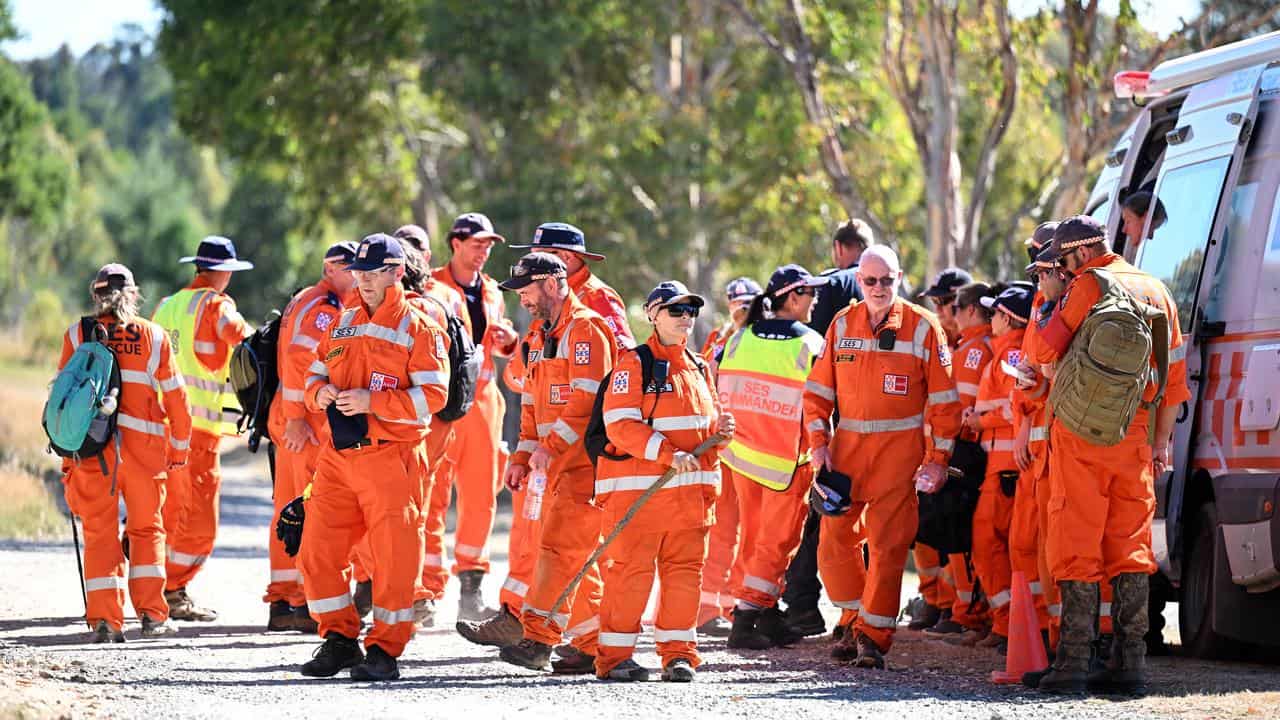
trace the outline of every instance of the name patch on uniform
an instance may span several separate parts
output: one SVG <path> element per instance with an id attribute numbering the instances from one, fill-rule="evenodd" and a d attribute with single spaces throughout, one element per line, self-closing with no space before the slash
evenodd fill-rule
<path id="1" fill-rule="evenodd" d="M 855 361 L 857 357 L 856 353 L 850 352 L 838 353 L 835 356 L 836 363 L 851 362 Z"/>
<path id="2" fill-rule="evenodd" d="M 625 394 L 629 392 L 629 371 L 623 370 L 619 371 L 615 371 L 612 376 L 611 391 L 614 394 Z"/>
<path id="3" fill-rule="evenodd" d="M 974 348 L 967 351 L 964 366 L 966 369 L 975 370 L 979 369 L 983 355 L 981 348 Z"/>
<path id="4" fill-rule="evenodd" d="M 863 340 L 860 338 L 853 338 L 843 337 L 838 340 L 837 346 L 837 350 L 859 350 L 863 349 Z"/>
<path id="5" fill-rule="evenodd" d="M 550 404 L 557 405 L 564 405 L 568 403 L 573 388 L 567 384 L 554 384 L 549 387 L 550 395 Z"/>
<path id="6" fill-rule="evenodd" d="M 591 346 L 589 342 L 576 342 L 574 349 L 574 359 L 575 365 L 589 365 L 591 361 Z"/>
<path id="7" fill-rule="evenodd" d="M 321 313 L 316 316 L 314 323 L 315 327 L 322 332 L 327 330 L 333 322 L 333 315 L 326 313 Z"/>
<path id="8" fill-rule="evenodd" d="M 651 382 L 648 387 L 643 391 L 646 393 L 656 393 L 663 392 L 661 393 L 673 392 L 673 387 L 670 382 L 666 382 L 663 386 L 659 387 L 656 382 Z"/>
<path id="9" fill-rule="evenodd" d="M 398 387 L 398 378 L 394 376 L 385 374 L 378 372 L 372 372 L 369 388 L 370 391 L 376 391 L 393 390 Z"/>
<path id="10" fill-rule="evenodd" d="M 355 337 L 357 334 L 357 327 L 353 326 L 348 326 L 346 327 L 340 327 L 336 329 L 330 334 L 333 339 L 339 339 Z"/>
<path id="11" fill-rule="evenodd" d="M 325 358 L 326 362 L 335 358 L 339 356 L 344 350 L 344 346 L 339 346 L 331 349 Z"/>
<path id="12" fill-rule="evenodd" d="M 883 378 L 883 393 L 889 395 L 904 396 L 908 394 L 909 380 L 908 376 L 892 374 L 885 374 Z"/>

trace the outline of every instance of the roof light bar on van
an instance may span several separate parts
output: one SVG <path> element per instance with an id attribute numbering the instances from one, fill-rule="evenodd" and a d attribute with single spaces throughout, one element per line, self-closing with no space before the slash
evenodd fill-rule
<path id="1" fill-rule="evenodd" d="M 1280 60 L 1280 30 L 1224 46 L 1163 62 L 1152 71 L 1147 89 L 1148 93 L 1164 94 L 1176 89 L 1189 86 L 1240 70 L 1274 61 Z"/>
<path id="2" fill-rule="evenodd" d="M 1151 73 L 1143 71 L 1123 71 L 1115 74 L 1113 80 L 1114 91 L 1117 98 L 1122 99 L 1145 98 L 1154 96 L 1149 91 L 1149 82 Z"/>

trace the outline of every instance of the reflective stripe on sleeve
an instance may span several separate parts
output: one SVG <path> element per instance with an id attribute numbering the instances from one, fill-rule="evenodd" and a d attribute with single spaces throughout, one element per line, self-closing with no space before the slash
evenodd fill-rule
<path id="1" fill-rule="evenodd" d="M 956 390 L 952 389 L 937 392 L 933 392 L 928 395 L 928 404 L 939 404 L 950 403 L 959 401 L 959 394 Z"/>
<path id="2" fill-rule="evenodd" d="M 939 451 L 946 452 L 953 452 L 955 447 L 955 440 L 952 438 L 945 438 L 933 437 L 932 440 L 934 448 Z"/>
<path id="3" fill-rule="evenodd" d="M 523 452 L 532 453 L 536 451 L 539 445 L 538 441 L 532 440 L 520 440 L 517 445 L 517 452 Z"/>
<path id="4" fill-rule="evenodd" d="M 422 387 L 418 386 L 413 386 L 408 389 L 407 394 L 413 403 L 415 412 L 419 420 L 428 417 L 430 414 L 426 397 Z"/>
<path id="5" fill-rule="evenodd" d="M 176 374 L 169 378 L 158 382 L 159 387 L 162 392 L 169 392 L 174 391 L 185 386 L 185 383 L 181 375 Z"/>
<path id="6" fill-rule="evenodd" d="M 305 391 L 291 388 L 284 388 L 281 390 L 283 399 L 290 402 L 305 402 Z"/>
<path id="7" fill-rule="evenodd" d="M 441 371 L 416 371 L 409 373 L 410 382 L 415 385 L 448 387 L 448 374 Z"/>
<path id="8" fill-rule="evenodd" d="M 287 569 L 285 570 L 272 570 L 270 576 L 271 582 L 299 582 L 301 575 L 297 569 Z"/>
<path id="9" fill-rule="evenodd" d="M 576 378 L 571 381 L 570 386 L 576 390 L 581 390 L 590 394 L 597 394 L 600 383 L 597 381 L 585 378 Z"/>
<path id="10" fill-rule="evenodd" d="M 579 439 L 579 435 L 565 422 L 561 419 L 556 421 L 552 426 L 551 431 L 555 432 L 560 438 L 570 445 L 575 444 Z"/>
<path id="11" fill-rule="evenodd" d="M 603 420 L 606 425 L 627 419 L 642 420 L 643 416 L 640 409 L 636 408 L 617 408 L 603 413 Z"/>
<path id="12" fill-rule="evenodd" d="M 319 344 L 318 340 L 310 336 L 298 334 L 294 336 L 291 341 L 291 345 L 297 345 L 310 350 L 315 350 Z"/>
<path id="13" fill-rule="evenodd" d="M 657 460 L 661 449 L 661 445 L 664 437 L 661 433 L 655 431 L 650 436 L 646 444 L 645 450 L 643 455 L 644 459 L 652 462 Z"/>
<path id="14" fill-rule="evenodd" d="M 704 415 L 691 415 L 687 416 L 675 416 L 654 418 L 652 426 L 655 431 L 701 430 L 710 428 L 711 418 Z"/>
<path id="15" fill-rule="evenodd" d="M 836 397 L 834 389 L 812 380 L 805 382 L 804 388 L 806 392 L 810 392 L 830 402 L 834 402 Z"/>
<path id="16" fill-rule="evenodd" d="M 526 583 L 520 581 L 512 577 L 508 577 L 502 585 L 502 589 L 522 598 L 527 594 L 529 587 Z"/>
<path id="17" fill-rule="evenodd" d="M 975 383 L 961 382 L 956 382 L 956 388 L 958 393 L 974 397 L 979 393 L 979 386 Z"/>
<path id="18" fill-rule="evenodd" d="M 326 364 L 319 360 L 314 360 L 308 368 L 308 372 L 315 375 L 327 376 L 328 372 Z"/>
<path id="19" fill-rule="evenodd" d="M 169 444 L 174 450 L 181 451 L 186 451 L 190 449 L 190 438 L 181 440 L 171 436 L 169 439 Z"/>

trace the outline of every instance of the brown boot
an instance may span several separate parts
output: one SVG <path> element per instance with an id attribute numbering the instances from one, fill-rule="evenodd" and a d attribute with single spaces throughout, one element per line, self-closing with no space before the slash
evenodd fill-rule
<path id="1" fill-rule="evenodd" d="M 502 648 L 516 645 L 523 637 L 523 627 L 518 617 L 512 613 L 508 607 L 504 605 L 498 614 L 486 620 L 480 621 L 458 621 L 455 628 L 466 639 L 476 644 L 492 646 Z"/>
<path id="2" fill-rule="evenodd" d="M 1149 628 L 1148 602 L 1149 578 L 1145 573 L 1123 573 L 1111 579 L 1113 589 L 1112 614 L 1115 639 L 1107 669 L 1088 675 L 1088 686 L 1091 691 L 1109 694 L 1139 695 L 1146 692 L 1145 661 L 1147 647 L 1145 636 Z"/>
<path id="3" fill-rule="evenodd" d="M 1037 688 L 1043 692 L 1055 694 L 1084 694 L 1087 690 L 1088 671 L 1099 606 L 1098 584 L 1075 581 L 1060 581 L 1059 585 L 1061 592 L 1061 631 L 1059 643 L 1052 669 L 1040 679 Z"/>
<path id="4" fill-rule="evenodd" d="M 217 619 L 218 615 L 216 611 L 198 606 L 188 594 L 185 588 L 181 588 L 171 591 L 165 591 L 165 597 L 170 609 L 169 618 L 178 620 L 204 622 L 211 622 Z"/>

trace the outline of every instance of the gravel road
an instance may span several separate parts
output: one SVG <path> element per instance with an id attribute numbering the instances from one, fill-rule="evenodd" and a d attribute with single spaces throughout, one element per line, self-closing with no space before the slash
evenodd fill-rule
<path id="1" fill-rule="evenodd" d="M 127 645 L 85 645 L 80 591 L 70 542 L 4 542 L 0 550 L 0 717 L 328 718 L 473 717 L 562 718 L 576 712 L 618 718 L 954 718 L 993 719 L 1275 717 L 1280 714 L 1280 673 L 1274 667 L 1153 658 L 1153 694 L 1143 699 L 1044 699 L 1032 690 L 991 684 L 986 677 L 1004 661 L 992 652 L 943 646 L 906 630 L 900 632 L 886 671 L 858 671 L 828 661 L 829 641 L 815 638 L 790 649 L 756 653 L 729 652 L 721 639 L 703 643 L 705 663 L 695 685 L 625 685 L 536 674 L 501 663 L 492 649 L 470 645 L 452 631 L 456 584 L 451 584 L 436 628 L 420 632 L 401 659 L 402 681 L 384 685 L 301 678 L 295 667 L 309 658 L 318 640 L 296 634 L 263 634 L 266 608 L 261 599 L 267 574 L 266 527 L 271 518 L 269 491 L 260 462 L 228 462 L 222 504 L 222 529 L 212 561 L 190 589 L 196 599 L 222 612 L 218 623 L 182 624 L 177 638 L 142 641 L 132 620 L 126 625 Z M 487 578 L 486 597 L 493 600 L 505 569 L 505 556 L 497 556 L 494 573 Z M 650 636 L 644 637 L 637 660 L 651 668 L 658 666 Z"/>

